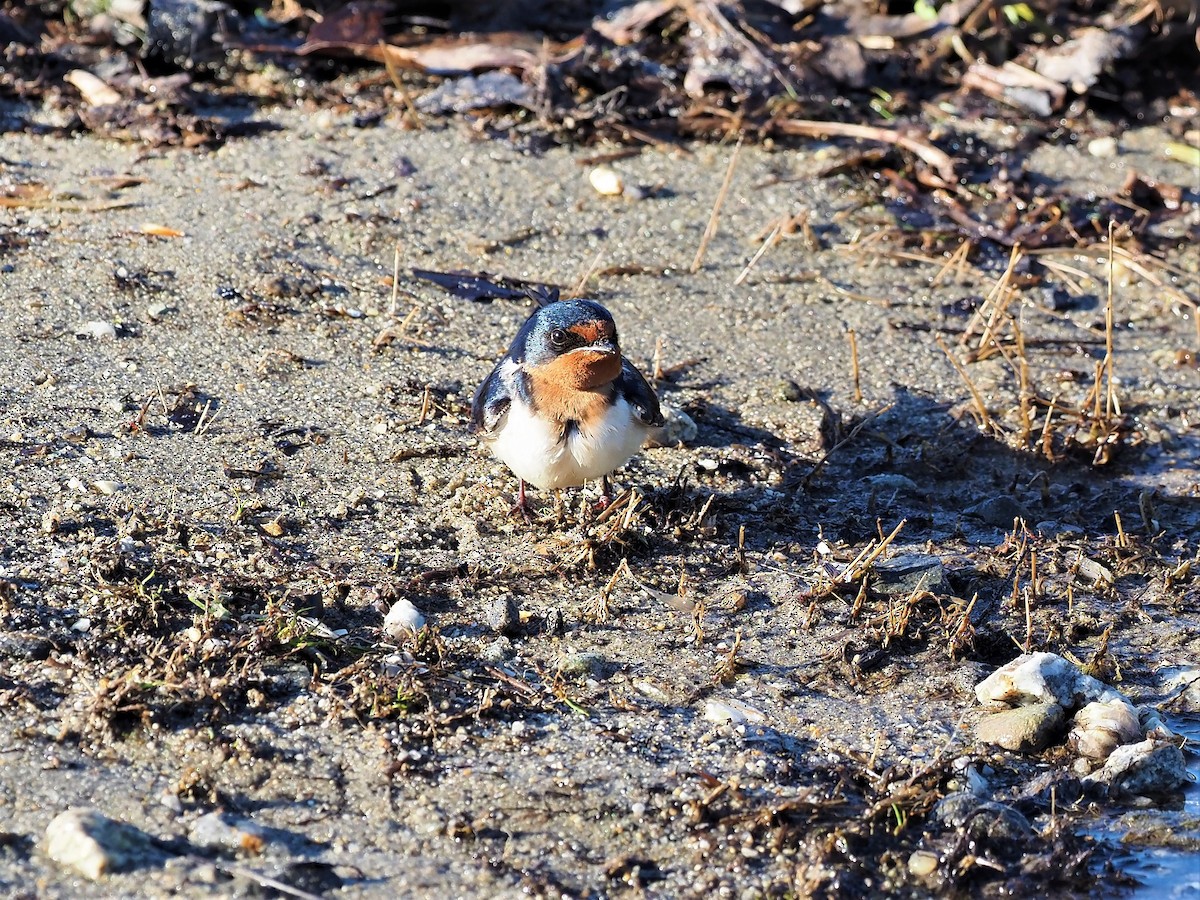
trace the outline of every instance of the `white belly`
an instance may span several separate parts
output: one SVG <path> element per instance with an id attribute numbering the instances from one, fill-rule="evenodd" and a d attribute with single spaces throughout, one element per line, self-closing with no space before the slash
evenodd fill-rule
<path id="1" fill-rule="evenodd" d="M 611 473 L 630 459 L 643 444 L 648 430 L 635 418 L 630 405 L 620 397 L 600 421 L 587 429 L 581 427 L 574 429 L 563 439 L 560 427 L 537 418 L 519 399 L 514 397 L 504 424 L 491 443 L 491 451 L 520 478 L 537 488 L 548 489 L 577 486 Z"/>

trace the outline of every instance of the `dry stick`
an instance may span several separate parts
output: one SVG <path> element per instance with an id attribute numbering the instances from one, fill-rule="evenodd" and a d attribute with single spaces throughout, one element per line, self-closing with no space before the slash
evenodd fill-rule
<path id="1" fill-rule="evenodd" d="M 576 287 L 571 293 L 567 295 L 566 299 L 572 299 L 585 296 L 585 290 L 587 283 L 595 273 L 603 256 L 604 250 L 600 249 L 597 253 L 591 263 L 581 277 Z"/>
<path id="2" fill-rule="evenodd" d="M 834 453 L 854 439 L 863 428 L 875 418 L 892 409 L 894 404 L 890 403 L 879 408 L 859 422 L 844 438 L 828 450 L 809 473 L 802 479 L 802 483 L 806 485 L 818 474 L 828 460 Z"/>
<path id="3" fill-rule="evenodd" d="M 393 280 L 389 311 L 389 316 L 394 319 L 396 312 L 398 293 L 398 281 L 400 262 L 400 242 L 397 241 L 394 251 Z"/>
<path id="4" fill-rule="evenodd" d="M 405 117 L 413 128 L 418 130 L 423 128 L 423 124 L 411 97 L 400 79 L 398 70 L 392 57 L 388 52 L 386 42 L 380 39 L 379 44 L 380 54 L 386 70 L 395 90 L 399 95 L 405 107 Z"/>
<path id="5" fill-rule="evenodd" d="M 967 386 L 971 394 L 981 421 L 981 425 L 989 431 L 994 433 L 998 432 L 990 416 L 979 392 L 963 366 L 945 345 L 940 336 L 936 336 L 935 340 Z"/>
<path id="6" fill-rule="evenodd" d="M 254 882 L 261 887 L 269 888 L 281 894 L 303 900 L 321 900 L 321 895 L 315 894 L 296 887 L 260 872 L 236 864 L 221 862 L 216 862 L 214 867 L 228 875 Z M 198 857 L 187 857 L 200 864 L 213 864 L 208 860 Z"/>
<path id="7" fill-rule="evenodd" d="M 997 298 L 1006 290 L 1007 284 L 1020 253 L 1020 247 L 1018 245 L 1013 247 L 1006 270 L 993 286 L 978 309 L 976 309 L 966 327 L 961 338 L 960 343 L 964 344 L 968 343 L 976 328 L 982 321 L 985 312 L 993 302 Z M 988 321 L 995 317 L 994 311 Z"/>
<path id="8" fill-rule="evenodd" d="M 1019 390 L 1019 406 L 1022 429 L 1020 441 L 1023 447 L 1028 446 L 1032 433 L 1033 425 L 1031 413 L 1031 406 L 1032 392 L 1030 386 L 1029 367 L 1026 352 L 1024 334 L 1014 317 L 1012 324 L 1017 343 Z"/>
<path id="9" fill-rule="evenodd" d="M 656 338 L 653 358 L 652 377 L 655 382 L 666 380 L 667 374 L 662 364 L 663 358 L 664 339 L 661 335 Z"/>
<path id="10" fill-rule="evenodd" d="M 851 328 L 847 331 L 850 346 L 853 384 L 854 388 L 853 402 L 860 403 L 864 400 L 860 385 L 860 374 L 858 348 L 855 329 Z"/>
<path id="11" fill-rule="evenodd" d="M 1033 625 L 1031 607 L 1031 598 L 1029 589 L 1027 586 L 1024 591 L 1024 605 L 1026 625 L 1026 641 L 1023 649 L 1024 653 L 1028 654 L 1032 652 Z"/>
<path id="12" fill-rule="evenodd" d="M 730 159 L 723 181 L 717 196 L 695 257 L 689 271 L 693 273 L 698 272 L 708 245 L 716 231 L 719 213 L 731 185 L 732 179 L 743 141 L 740 136 Z"/>
<path id="13" fill-rule="evenodd" d="M 969 239 L 964 239 L 943 265 L 931 281 L 931 286 L 937 286 L 949 272 L 954 271 L 961 274 L 962 267 L 966 260 L 973 245 Z"/>
<path id="14" fill-rule="evenodd" d="M 858 572 L 853 574 L 846 572 L 846 580 L 851 581 L 860 574 L 866 572 L 877 558 L 885 551 L 890 544 L 898 535 L 907 522 L 906 518 L 900 521 L 895 528 L 867 557 L 858 568 Z"/>
<path id="15" fill-rule="evenodd" d="M 1114 319 L 1113 315 L 1114 295 L 1114 221 L 1110 219 L 1108 230 L 1108 251 L 1107 296 L 1105 320 L 1105 332 L 1106 350 L 1105 365 L 1107 386 L 1106 405 L 1106 425 L 1111 421 L 1115 405 L 1119 415 L 1119 406 L 1116 402 L 1113 381 L 1113 329 Z"/>
<path id="16" fill-rule="evenodd" d="M 752 269 L 768 250 L 777 244 L 782 236 L 782 221 L 776 224 L 764 240 L 757 251 L 752 257 L 734 281 L 734 285 L 737 286 L 743 283 Z"/>
<path id="17" fill-rule="evenodd" d="M 998 326 L 1016 295 L 1008 286 L 1016 264 L 1022 255 L 1020 245 L 1015 245 L 1010 256 L 1009 264 L 990 295 L 992 311 L 976 349 L 976 358 L 981 360 L 985 358 L 985 349 L 994 343 L 998 343 L 996 336 Z"/>
<path id="18" fill-rule="evenodd" d="M 953 159 L 940 149 L 889 129 L 851 123 L 831 122 L 797 119 L 773 121 L 769 126 L 787 135 L 823 138 L 832 137 L 844 137 L 873 142 L 893 144 L 907 150 L 935 169 L 940 178 L 950 186 L 957 182 Z"/>

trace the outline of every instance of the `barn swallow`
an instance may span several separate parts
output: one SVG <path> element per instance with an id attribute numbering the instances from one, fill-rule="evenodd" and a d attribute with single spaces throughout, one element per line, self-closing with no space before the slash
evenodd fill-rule
<path id="1" fill-rule="evenodd" d="M 656 393 L 641 373 L 621 352 L 614 320 L 607 309 L 592 300 L 559 300 L 557 290 L 529 292 L 539 305 L 522 326 L 507 351 L 475 393 L 472 405 L 472 428 L 496 457 L 505 463 L 521 481 L 516 510 L 527 516 L 526 483 L 545 490 L 573 487 L 598 478 L 602 480 L 602 502 L 609 497 L 608 475 L 628 461 L 640 448 L 651 430 L 664 423 Z"/>

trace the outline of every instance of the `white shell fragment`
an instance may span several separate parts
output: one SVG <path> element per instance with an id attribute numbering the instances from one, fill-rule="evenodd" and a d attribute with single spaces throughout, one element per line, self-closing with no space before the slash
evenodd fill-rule
<path id="1" fill-rule="evenodd" d="M 91 486 L 94 491 L 105 496 L 110 496 L 116 493 L 121 488 L 118 482 L 110 480 L 98 480 L 91 483 Z"/>
<path id="2" fill-rule="evenodd" d="M 115 340 L 117 336 L 116 326 L 109 322 L 98 320 L 93 320 L 84 323 L 75 330 L 76 337 L 81 339 L 110 340 Z"/>
<path id="3" fill-rule="evenodd" d="M 708 721 L 718 724 L 730 723 L 734 724 L 751 723 L 758 724 L 766 722 L 767 718 L 764 712 L 754 707 L 736 700 L 720 700 L 708 699 L 705 705 L 704 716 Z"/>
<path id="4" fill-rule="evenodd" d="M 614 170 L 606 166 L 600 166 L 591 170 L 589 174 L 589 180 L 595 191 L 603 196 L 620 196 L 625 189 L 622 177 Z"/>
<path id="5" fill-rule="evenodd" d="M 399 640 L 420 629 L 425 623 L 425 618 L 422 614 L 409 600 L 402 598 L 393 604 L 384 618 L 383 629 L 388 636 L 394 639 Z"/>

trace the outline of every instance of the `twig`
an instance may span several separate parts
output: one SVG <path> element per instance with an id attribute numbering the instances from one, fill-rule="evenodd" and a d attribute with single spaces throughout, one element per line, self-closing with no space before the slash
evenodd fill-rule
<path id="1" fill-rule="evenodd" d="M 731 185 L 732 179 L 743 141 L 740 136 L 731 156 L 723 181 L 711 211 L 709 219 L 690 269 L 693 274 L 699 270 L 708 245 L 716 231 L 719 213 Z"/>
<path id="2" fill-rule="evenodd" d="M 946 346 L 939 335 L 935 339 L 938 346 L 942 350 L 957 372 L 967 385 L 980 417 L 980 423 L 986 430 L 995 433 L 997 429 L 988 412 L 981 395 L 963 366 Z"/>
<path id="3" fill-rule="evenodd" d="M 733 282 L 736 287 L 745 281 L 751 270 L 770 248 L 774 247 L 779 241 L 782 236 L 783 223 L 781 219 L 774 227 L 763 241 L 759 248 Z"/>
<path id="4" fill-rule="evenodd" d="M 890 403 L 879 408 L 855 425 L 844 438 L 828 450 L 807 475 L 801 480 L 805 486 L 815 477 L 834 453 L 852 441 L 867 424 L 879 416 L 892 409 L 894 404 Z"/>
<path id="5" fill-rule="evenodd" d="M 854 390 L 853 402 L 860 403 L 864 400 L 860 384 L 860 372 L 857 339 L 856 333 L 852 327 L 847 332 L 850 347 L 851 357 L 852 375 Z"/>
<path id="6" fill-rule="evenodd" d="M 398 282 L 400 262 L 400 244 L 398 240 L 394 249 L 394 260 L 392 286 L 391 296 L 389 310 L 389 316 L 394 318 L 396 314 L 396 310 L 398 293 Z"/>
<path id="7" fill-rule="evenodd" d="M 1113 314 L 1114 298 L 1114 221 L 1110 218 L 1108 230 L 1108 257 L 1107 288 L 1105 322 L 1105 344 L 1106 348 L 1105 363 L 1105 371 L 1107 384 L 1106 401 L 1106 420 L 1111 421 L 1115 405 L 1119 414 L 1119 407 L 1116 403 L 1113 377 L 1113 338 L 1114 318 Z"/>
<path id="8" fill-rule="evenodd" d="M 907 519 L 902 519 L 888 536 L 882 540 L 862 562 L 847 569 L 842 576 L 842 580 L 848 583 L 856 579 L 868 570 L 877 558 L 887 549 L 890 544 L 898 535 L 907 522 Z"/>
<path id="9" fill-rule="evenodd" d="M 600 249 L 597 253 L 591 263 L 582 275 L 574 290 L 570 293 L 566 295 L 566 299 L 572 299 L 585 296 L 585 289 L 588 281 L 595 273 L 604 254 L 604 250 Z"/>
<path id="10" fill-rule="evenodd" d="M 266 887 L 285 895 L 305 900 L 324 900 L 321 896 L 293 886 L 270 876 L 236 864 L 221 862 L 212 863 L 199 857 L 192 857 L 197 861 L 206 864 L 214 864 L 216 868 L 231 876 L 245 879 L 256 883 L 261 887 Z"/>
<path id="11" fill-rule="evenodd" d="M 844 137 L 873 142 L 893 144 L 907 150 L 935 169 L 947 188 L 954 186 L 957 180 L 953 159 L 942 150 L 896 131 L 880 127 L 849 123 L 794 119 L 774 120 L 768 127 L 785 134 L 823 138 L 830 137 Z"/>

